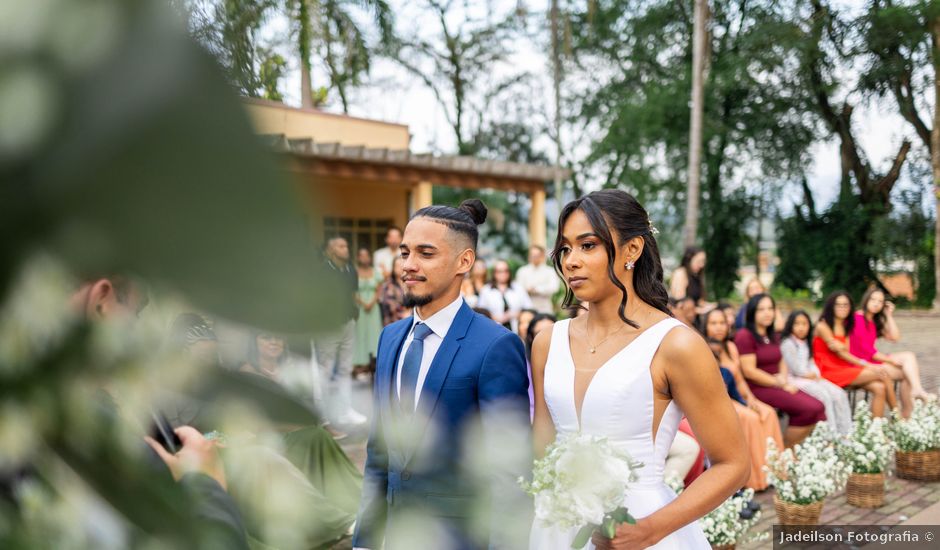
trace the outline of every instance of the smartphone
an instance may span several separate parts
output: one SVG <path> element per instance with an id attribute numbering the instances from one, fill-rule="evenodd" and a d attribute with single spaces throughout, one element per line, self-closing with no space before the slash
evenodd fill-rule
<path id="1" fill-rule="evenodd" d="M 152 410 L 151 414 L 153 421 L 150 432 L 150 436 L 158 442 L 171 453 L 176 454 L 182 447 L 182 442 L 174 431 L 172 426 L 168 420 L 162 413 Z"/>

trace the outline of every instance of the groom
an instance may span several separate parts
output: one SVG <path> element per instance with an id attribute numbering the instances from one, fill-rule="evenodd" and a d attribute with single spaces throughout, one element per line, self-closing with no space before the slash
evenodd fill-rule
<path id="1" fill-rule="evenodd" d="M 484 204 L 472 199 L 458 207 L 430 206 L 416 212 L 406 227 L 401 244 L 406 307 L 414 307 L 414 315 L 384 328 L 378 345 L 374 416 L 369 439 L 362 498 L 352 547 L 392 550 L 422 547 L 448 549 L 525 547 L 526 539 L 513 538 L 509 531 L 528 530 L 528 500 L 515 481 L 531 468 L 527 366 L 522 343 L 516 335 L 472 310 L 460 295 L 461 282 L 474 263 L 479 224 L 487 218 Z M 484 466 L 472 457 L 482 454 Z"/>

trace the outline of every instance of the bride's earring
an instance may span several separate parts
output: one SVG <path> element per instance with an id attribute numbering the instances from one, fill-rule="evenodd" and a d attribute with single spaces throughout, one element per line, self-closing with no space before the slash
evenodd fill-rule
<path id="1" fill-rule="evenodd" d="M 625 263 L 625 267 L 627 270 L 631 270 L 634 268 L 635 262 L 636 261 L 631 260 Z"/>

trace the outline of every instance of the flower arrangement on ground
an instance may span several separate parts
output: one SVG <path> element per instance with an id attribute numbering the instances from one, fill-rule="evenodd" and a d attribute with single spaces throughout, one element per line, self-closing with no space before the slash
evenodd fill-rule
<path id="1" fill-rule="evenodd" d="M 897 410 L 893 411 L 893 422 L 890 429 L 890 433 L 899 451 L 910 452 L 928 451 L 940 448 L 940 405 L 934 402 L 928 403 L 916 401 L 910 417 L 906 419 L 901 418 Z"/>
<path id="2" fill-rule="evenodd" d="M 753 499 L 754 493 L 753 489 L 745 489 L 730 497 L 717 508 L 704 516 L 700 521 L 706 538 L 713 547 L 725 547 L 748 542 L 763 540 L 769 536 L 767 533 L 748 533 L 759 521 L 761 516 L 760 505 Z"/>
<path id="3" fill-rule="evenodd" d="M 854 416 L 854 430 L 839 444 L 839 451 L 843 460 L 852 467 L 852 473 L 859 474 L 877 474 L 886 472 L 892 460 L 895 443 L 889 438 L 886 418 L 873 418 L 868 403 L 862 399 L 857 405 Z"/>
<path id="4" fill-rule="evenodd" d="M 851 466 L 852 472 L 849 477 L 846 491 L 849 504 L 866 508 L 875 508 L 884 504 L 885 474 L 893 460 L 894 444 L 886 432 L 886 420 L 882 418 L 873 418 L 868 403 L 860 400 L 855 409 L 853 431 L 839 443 L 839 453 L 845 463 Z"/>
<path id="5" fill-rule="evenodd" d="M 612 444 L 605 438 L 583 434 L 561 436 L 546 449 L 545 457 L 534 462 L 532 482 L 520 479 L 520 484 L 535 500 L 535 513 L 538 520 L 565 529 L 581 527 L 572 544 L 572 548 L 583 548 L 597 529 L 612 539 L 618 524 L 636 522 L 624 506 L 629 485 L 637 480 L 637 470 L 643 466 L 621 448 Z"/>
<path id="6" fill-rule="evenodd" d="M 896 446 L 896 466 L 897 476 L 902 478 L 929 481 L 940 480 L 940 406 L 935 402 L 925 402 L 916 401 L 910 418 L 902 419 L 895 410 L 889 432 Z"/>
<path id="7" fill-rule="evenodd" d="M 768 441 L 766 473 L 770 482 L 775 488 L 774 501 L 780 524 L 817 524 L 825 498 L 844 488 L 852 467 L 841 459 L 837 450 L 837 436 L 827 423 L 820 422 L 809 437 L 792 449 L 779 451 L 772 440 Z"/>

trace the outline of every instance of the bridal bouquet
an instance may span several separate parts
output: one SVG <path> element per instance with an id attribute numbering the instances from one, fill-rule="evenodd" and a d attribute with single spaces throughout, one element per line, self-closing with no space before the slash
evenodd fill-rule
<path id="1" fill-rule="evenodd" d="M 582 548 L 597 530 L 613 539 L 618 524 L 636 522 L 624 506 L 629 485 L 637 479 L 637 471 L 643 465 L 632 459 L 629 454 L 613 445 L 604 438 L 583 434 L 560 437 L 547 448 L 544 458 L 535 461 L 531 483 L 520 479 L 520 484 L 535 500 L 535 514 L 540 521 L 565 529 L 581 527 L 572 544 L 572 548 Z"/>

